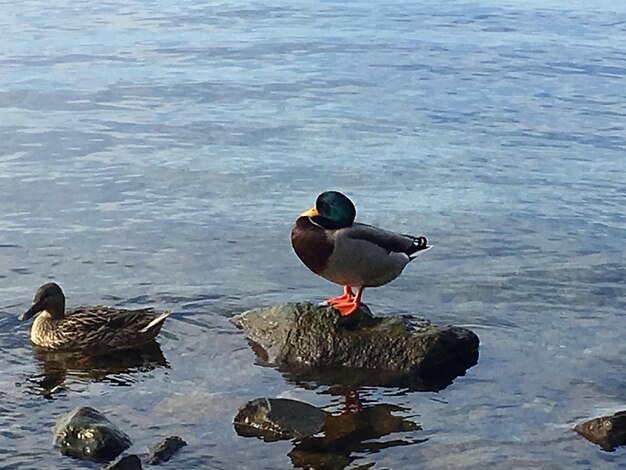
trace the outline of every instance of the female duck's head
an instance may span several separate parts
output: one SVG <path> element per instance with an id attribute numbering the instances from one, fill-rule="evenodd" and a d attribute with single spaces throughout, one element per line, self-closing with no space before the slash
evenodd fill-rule
<path id="1" fill-rule="evenodd" d="M 64 317 L 65 303 L 65 297 L 63 292 L 60 287 L 55 283 L 47 283 L 38 288 L 35 294 L 31 308 L 19 317 L 20 320 L 27 320 L 34 316 L 38 313 L 45 310 L 55 319 L 60 319 Z"/>
<path id="2" fill-rule="evenodd" d="M 354 205 L 350 199 L 342 193 L 335 191 L 327 191 L 320 194 L 317 198 L 314 208 L 308 210 L 300 215 L 307 216 L 314 223 L 326 229 L 337 229 L 351 226 L 356 216 L 356 210 Z"/>

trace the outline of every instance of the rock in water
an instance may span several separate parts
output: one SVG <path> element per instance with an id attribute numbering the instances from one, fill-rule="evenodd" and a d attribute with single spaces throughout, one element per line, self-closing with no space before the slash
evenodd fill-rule
<path id="1" fill-rule="evenodd" d="M 160 463 L 169 461 L 172 456 L 179 450 L 188 444 L 183 439 L 177 436 L 170 436 L 150 448 L 149 453 L 146 459 L 146 462 L 151 465 L 156 465 Z"/>
<path id="2" fill-rule="evenodd" d="M 621 446 L 626 444 L 626 410 L 614 414 L 613 416 L 607 416 L 595 418 L 577 425 L 574 429 L 575 431 L 590 441 L 600 446 L 607 451 L 613 451 L 616 447 Z"/>
<path id="3" fill-rule="evenodd" d="M 285 439 L 299 438 L 316 434 L 322 429 L 327 413 L 312 405 L 295 400 L 287 399 L 258 398 L 247 403 L 240 408 L 234 420 L 235 429 L 239 435 L 247 437 L 260 437 L 267 441 L 273 441 Z"/>
<path id="4" fill-rule="evenodd" d="M 143 468 L 140 458 L 136 454 L 133 454 L 120 457 L 110 464 L 105 466 L 100 470 L 142 470 Z"/>
<path id="5" fill-rule="evenodd" d="M 64 454 L 83 459 L 99 461 L 106 461 L 114 459 L 131 445 L 131 440 L 125 433 L 120 430 L 103 415 L 95 409 L 88 407 L 79 407 L 59 419 L 54 428 L 55 444 Z"/>
<path id="6" fill-rule="evenodd" d="M 248 311 L 234 317 L 233 322 L 242 329 L 252 344 L 253 348 L 265 365 L 271 365 L 302 379 L 332 384 L 340 383 L 344 380 L 353 380 L 349 385 L 376 385 L 401 386 L 421 390 L 441 390 L 455 378 L 477 362 L 479 339 L 471 330 L 457 327 L 437 327 L 425 321 L 406 316 L 374 317 L 366 307 L 347 317 L 342 317 L 330 306 L 318 306 L 308 303 L 288 303 L 272 307 Z"/>

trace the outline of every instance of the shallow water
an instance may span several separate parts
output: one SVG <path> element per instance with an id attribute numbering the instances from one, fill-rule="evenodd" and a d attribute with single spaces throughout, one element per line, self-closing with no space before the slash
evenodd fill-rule
<path id="1" fill-rule="evenodd" d="M 360 220 L 409 233 L 425 234 L 434 245 L 389 286 L 366 291 L 364 300 L 377 314 L 418 314 L 438 323 L 471 327 L 481 338 L 480 362 L 443 391 L 412 393 L 397 389 L 367 388 L 360 391 L 366 408 L 390 413 L 414 424 L 385 435 L 371 435 L 342 449 L 351 466 L 370 464 L 382 468 L 626 468 L 625 450 L 604 453 L 569 430 L 578 420 L 625 408 L 626 270 L 623 253 L 625 237 L 626 6 L 612 1 L 540 2 L 360 2 L 182 3 L 159 0 L 151 2 L 0 2 L 0 116 L 0 468 L 93 468 L 51 451 L 51 426 L 62 413 L 82 404 L 100 409 L 135 439 L 132 451 L 141 452 L 160 437 L 178 433 L 190 443 L 168 468 L 292 468 L 291 442 L 266 443 L 237 436 L 231 421 L 241 403 L 260 396 L 295 397 L 339 414 L 344 403 L 322 386 L 298 387 L 274 370 L 255 365 L 255 357 L 228 318 L 247 309 L 286 301 L 319 300 L 338 293 L 340 289 L 310 274 L 290 251 L 289 232 L 293 220 L 325 188 L 341 189 L 355 201 Z M 152 306 L 174 311 L 159 339 L 163 359 L 134 361 L 108 373 L 43 361 L 34 353 L 16 316 L 29 306 L 35 287 L 53 278 L 65 288 L 69 305 L 104 303 L 121 306 Z"/>

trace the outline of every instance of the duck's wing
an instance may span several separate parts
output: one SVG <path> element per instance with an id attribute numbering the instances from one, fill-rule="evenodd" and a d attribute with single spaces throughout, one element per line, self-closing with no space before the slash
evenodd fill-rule
<path id="1" fill-rule="evenodd" d="M 79 307 L 72 310 L 66 317 L 69 321 L 67 323 L 78 329 L 103 330 L 104 329 L 113 331 L 117 330 L 132 329 L 139 330 L 149 324 L 156 316 L 151 308 L 132 310 L 103 306 L 91 306 L 87 307 Z"/>
<path id="2" fill-rule="evenodd" d="M 404 235 L 369 225 L 360 223 L 356 223 L 351 226 L 341 230 L 344 236 L 350 239 L 361 240 L 371 243 L 385 250 L 389 253 L 403 253 L 412 259 L 416 256 L 418 252 L 423 251 L 429 248 L 426 238 L 422 236 Z"/>
<path id="3" fill-rule="evenodd" d="M 131 310 L 100 306 L 91 306 L 87 307 L 79 307 L 68 311 L 64 320 L 58 324 L 56 333 L 66 340 L 68 348 L 87 348 L 100 349 L 126 347 L 145 342 L 155 337 L 158 333 L 163 322 L 171 312 L 156 313 L 149 309 Z"/>

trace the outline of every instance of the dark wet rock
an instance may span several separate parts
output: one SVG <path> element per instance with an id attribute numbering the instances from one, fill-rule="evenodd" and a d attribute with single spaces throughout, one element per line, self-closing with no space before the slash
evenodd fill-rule
<path id="1" fill-rule="evenodd" d="M 616 447 L 621 446 L 626 444 L 626 410 L 615 413 L 614 415 L 595 418 L 579 424 L 575 426 L 574 430 L 581 435 L 590 441 L 598 445 L 603 449 L 607 451 L 613 451 Z"/>
<path id="2" fill-rule="evenodd" d="M 125 433 L 120 430 L 103 415 L 95 409 L 88 407 L 79 407 L 59 419 L 54 428 L 55 444 L 64 454 L 83 459 L 101 461 L 105 461 L 114 459 L 131 445 L 131 440 Z"/>
<path id="3" fill-rule="evenodd" d="M 141 459 L 137 455 L 131 454 L 118 457 L 115 461 L 110 464 L 105 466 L 101 470 L 143 470 Z"/>
<path id="4" fill-rule="evenodd" d="M 274 441 L 284 439 L 290 439 L 313 435 L 317 433 L 322 429 L 327 413 L 312 405 L 295 400 L 276 398 L 258 398 L 247 403 L 240 408 L 234 420 L 234 425 L 237 433 L 242 436 L 249 437 L 260 437 L 267 441 Z"/>
<path id="5" fill-rule="evenodd" d="M 233 323 L 243 330 L 263 364 L 275 366 L 296 380 L 332 384 L 343 384 L 353 388 L 362 385 L 400 386 L 420 390 L 441 390 L 478 361 L 479 338 L 471 331 L 457 326 L 440 327 L 409 316 L 374 317 L 366 306 L 348 317 L 342 317 L 332 307 L 315 305 L 308 303 L 289 303 L 268 308 L 252 310 L 233 317 Z"/>
<path id="6" fill-rule="evenodd" d="M 146 458 L 146 462 L 151 465 L 157 465 L 163 462 L 169 461 L 171 457 L 183 447 L 187 445 L 186 441 L 177 436 L 170 436 L 150 448 Z"/>
<path id="7" fill-rule="evenodd" d="M 145 463 L 151 465 L 157 465 L 164 462 L 168 462 L 174 454 L 187 444 L 183 439 L 177 436 L 170 436 L 150 447 L 147 454 L 141 454 Z M 131 470 L 142 469 L 142 459 L 133 453 L 132 455 L 121 456 L 115 461 L 100 470 Z"/>

